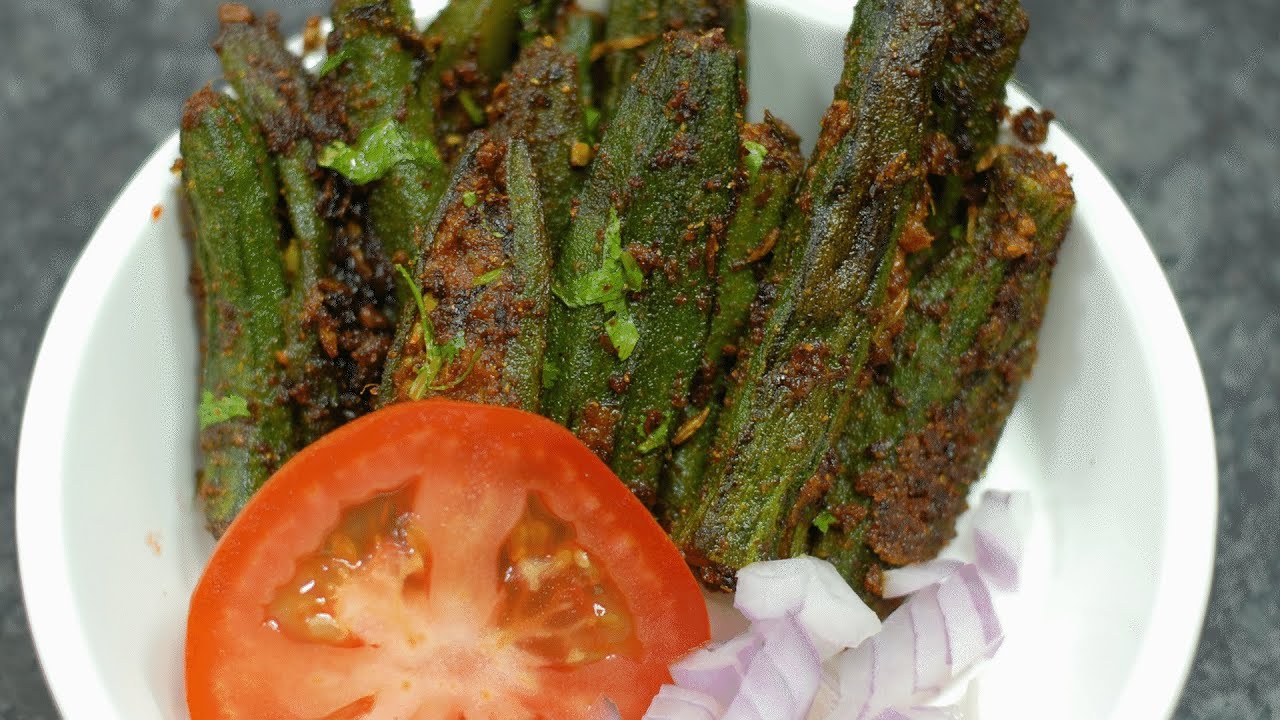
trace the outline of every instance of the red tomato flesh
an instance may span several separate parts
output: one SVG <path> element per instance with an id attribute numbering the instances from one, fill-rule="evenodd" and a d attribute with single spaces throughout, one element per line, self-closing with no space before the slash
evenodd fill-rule
<path id="1" fill-rule="evenodd" d="M 709 639 L 708 617 L 699 588 L 677 551 L 650 515 L 601 461 L 565 430 L 548 420 L 516 410 L 443 401 L 395 405 L 343 427 L 297 455 L 264 486 L 222 537 L 191 601 L 186 646 L 187 699 L 193 720 L 503 720 L 584 718 L 602 695 L 615 702 L 624 718 L 640 718 L 667 675 L 668 664 Z"/>

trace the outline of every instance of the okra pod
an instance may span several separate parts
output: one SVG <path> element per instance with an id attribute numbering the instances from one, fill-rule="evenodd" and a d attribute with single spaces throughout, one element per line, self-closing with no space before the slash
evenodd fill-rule
<path id="1" fill-rule="evenodd" d="M 598 51 L 604 53 L 604 85 L 599 102 L 604 122 L 611 122 L 631 84 L 631 79 L 658 45 L 656 41 L 666 32 L 674 30 L 701 32 L 719 28 L 724 30 L 727 41 L 745 59 L 747 18 L 745 0 L 613 0 L 606 21 L 605 40 Z"/>
<path id="2" fill-rule="evenodd" d="M 519 45 L 523 47 L 545 36 L 554 35 L 563 15 L 576 7 L 572 0 L 525 0 L 516 12 L 519 22 Z"/>
<path id="3" fill-rule="evenodd" d="M 514 59 L 520 25 L 520 12 L 523 7 L 535 7 L 539 3 L 517 0 L 451 0 L 425 31 L 426 44 L 434 50 L 430 70 L 422 78 L 419 93 L 424 102 L 432 102 L 437 114 L 438 134 L 448 155 L 460 145 L 468 131 L 487 125 L 485 109 L 489 102 L 491 90 Z"/>
<path id="4" fill-rule="evenodd" d="M 839 477 L 824 501 L 830 516 L 823 529 L 812 531 L 812 554 L 830 559 L 867 597 L 875 598 L 880 569 L 931 559 L 954 534 L 955 519 L 964 510 L 967 490 L 985 468 L 1035 356 L 1035 342 L 1047 299 L 1050 277 L 1075 204 L 1067 172 L 1051 157 L 1034 150 L 1001 148 L 989 175 L 988 200 L 976 212 L 966 234 L 914 285 L 902 332 L 895 341 L 892 361 L 868 375 L 868 386 L 858 395 L 853 415 L 835 448 Z"/>
<path id="5" fill-rule="evenodd" d="M 553 287 L 559 300 L 553 307 L 548 363 L 550 390 L 544 398 L 544 413 L 570 427 L 606 460 L 643 501 L 655 500 L 657 477 L 682 406 L 701 363 L 714 297 L 712 278 L 716 249 L 723 238 L 731 208 L 731 187 L 737 164 L 741 89 L 735 54 L 718 30 L 707 34 L 671 33 L 639 74 L 613 126 L 606 132 L 553 272 Z"/>
<path id="6" fill-rule="evenodd" d="M 387 364 L 379 399 L 382 404 L 439 396 L 538 411 L 549 299 L 550 255 L 536 179 L 527 147 L 521 139 L 497 139 L 477 130 L 459 160 L 449 186 L 432 221 L 432 236 L 415 270 L 402 273 L 415 298 L 415 306 L 403 314 Z"/>
<path id="7" fill-rule="evenodd" d="M 394 132 L 415 143 L 434 142 L 435 122 L 433 109 L 415 93 L 416 84 L 423 71 L 419 55 L 425 52 L 414 25 L 411 7 L 407 0 L 336 0 L 332 10 L 334 29 L 328 40 L 329 57 L 341 59 L 322 84 L 322 107 L 337 105 L 357 146 L 391 124 Z M 368 229 L 381 243 L 384 253 L 393 262 L 411 265 L 426 234 L 425 222 L 431 217 L 449 175 L 438 157 L 420 156 L 397 162 L 371 183 L 368 200 Z M 336 93 L 337 99 L 331 102 L 325 93 Z M 409 298 L 401 295 L 402 306 Z"/>
<path id="8" fill-rule="evenodd" d="M 767 322 L 738 362 L 717 433 L 716 452 L 705 478 L 705 488 L 678 540 L 706 583 L 731 589 L 736 570 L 752 562 L 788 555 L 795 527 L 792 509 L 820 491 L 831 475 L 820 463 L 847 418 L 855 374 L 863 366 L 885 305 L 899 238 L 922 222 L 924 120 L 944 41 L 942 0 L 862 0 L 846 42 L 845 75 L 826 114 L 813 159 L 775 254 L 777 294 L 767 309 Z"/>
<path id="9" fill-rule="evenodd" d="M 683 410 L 673 438 L 678 442 L 663 473 L 660 501 L 662 520 L 668 528 L 677 526 L 686 509 L 696 502 L 702 488 L 701 482 L 724 397 L 726 375 L 738 353 L 737 345 L 745 334 L 752 303 L 757 299 L 758 277 L 780 234 L 803 165 L 798 136 L 784 123 L 766 111 L 764 123 L 744 125 L 742 132 L 741 167 L 737 181 L 742 186 L 728 231 L 717 258 L 716 301 L 702 367 L 688 407 Z"/>
<path id="10" fill-rule="evenodd" d="M 599 119 L 599 114 L 595 107 L 595 85 L 593 75 L 594 60 L 592 56 L 592 50 L 603 37 L 604 27 L 604 18 L 599 14 L 579 8 L 574 4 L 567 8 L 560 21 L 560 28 L 557 34 L 557 41 L 561 49 L 576 58 L 579 96 L 585 112 L 596 115 L 587 128 L 594 133 L 594 125 Z"/>
<path id="11" fill-rule="evenodd" d="M 917 277 L 932 257 L 946 252 L 951 228 L 965 224 L 965 189 L 972 181 L 978 164 L 995 144 L 1008 81 L 1012 74 L 1029 24 L 1019 0 L 969 0 L 947 4 L 948 44 L 939 78 L 934 87 L 931 149 L 934 198 L 928 229 L 938 247 L 925 249 L 910 260 Z"/>
<path id="12" fill-rule="evenodd" d="M 286 319 L 285 371 L 289 393 L 297 409 L 298 446 L 304 446 L 341 424 L 338 377 L 318 339 L 312 317 L 321 279 L 327 277 L 332 230 L 318 212 L 323 192 L 317 179 L 310 118 L 311 82 L 299 59 L 287 50 L 273 20 L 257 18 L 243 5 L 226 4 L 221 9 L 221 32 L 214 44 L 227 79 L 239 97 L 244 111 L 264 130 L 269 150 L 274 156 L 290 223 L 291 242 L 286 254 L 290 288 Z"/>
<path id="13" fill-rule="evenodd" d="M 494 89 L 493 112 L 497 119 L 492 130 L 495 136 L 519 139 L 528 147 L 538 181 L 547 233 L 554 253 L 567 235 L 572 213 L 572 203 L 582 184 L 585 173 L 581 168 L 585 165 L 591 151 L 585 140 L 587 136 L 577 85 L 576 61 L 574 57 L 562 51 L 547 37 L 525 47 L 507 77 Z"/>
<path id="14" fill-rule="evenodd" d="M 254 493 L 290 453 L 293 436 L 292 417 L 284 392 L 284 375 L 277 356 L 286 348 L 282 305 L 287 295 L 280 245 L 281 229 L 277 216 L 278 186 L 264 137 L 236 100 L 206 88 L 189 99 L 184 109 L 180 146 L 183 159 L 183 187 L 194 219 L 198 288 L 203 324 L 202 392 L 200 445 L 203 455 L 198 487 L 209 529 L 219 535 Z"/>

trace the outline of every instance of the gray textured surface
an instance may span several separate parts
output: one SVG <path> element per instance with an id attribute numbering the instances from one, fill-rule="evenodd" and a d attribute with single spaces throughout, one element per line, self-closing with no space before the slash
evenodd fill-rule
<path id="1" fill-rule="evenodd" d="M 1204 637 L 1177 717 L 1182 718 L 1280 718 L 1280 346 L 1280 162 L 1280 41 L 1280 5 L 1271 0 L 1134 0 L 1100 3 L 1089 0 L 1025 0 L 1034 24 L 1018 77 L 1031 93 L 1056 111 L 1111 177 L 1149 235 L 1187 319 L 1205 370 L 1217 433 L 1222 497 L 1216 580 Z M 42 330 L 68 269 L 111 199 L 152 147 L 173 129 L 182 99 L 216 71 L 208 45 L 217 3 L 212 0 L 7 1 L 0 34 L 0 257 L 0 438 L 0 720 L 51 720 L 56 717 L 32 652 L 19 592 L 12 525 L 14 452 L 25 388 Z M 299 27 L 304 15 L 324 8 L 312 0 L 285 12 L 285 27 Z"/>

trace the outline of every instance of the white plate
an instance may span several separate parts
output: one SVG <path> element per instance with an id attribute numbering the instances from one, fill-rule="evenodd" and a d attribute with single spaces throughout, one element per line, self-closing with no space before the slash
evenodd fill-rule
<path id="1" fill-rule="evenodd" d="M 1210 584 L 1216 517 L 1216 471 L 1208 407 L 1196 357 L 1173 298 L 1144 237 L 1115 191 L 1080 147 L 1058 126 L 1047 143 L 1073 174 L 1080 204 L 1057 270 L 1034 377 L 1026 386 L 983 486 L 1027 487 L 1037 507 L 1030 582 L 1018 601 L 1009 640 L 968 698 L 981 720 L 1037 718 L 1141 718 L 1166 716 L 1174 706 L 1198 637 Z M 197 352 L 195 314 L 187 286 L 190 257 L 180 234 L 175 135 L 158 149 L 123 190 L 80 257 L 53 313 L 35 368 L 22 428 L 17 475 L 17 538 L 25 599 L 35 642 L 54 697 L 66 720 L 178 720 L 186 717 L 182 687 L 182 641 L 187 599 L 212 546 L 193 501 Z M 842 2 L 757 0 L 752 5 L 752 116 L 768 105 L 811 140 L 838 74 L 851 8 Z M 1016 91 L 1010 104 L 1026 102 Z"/>

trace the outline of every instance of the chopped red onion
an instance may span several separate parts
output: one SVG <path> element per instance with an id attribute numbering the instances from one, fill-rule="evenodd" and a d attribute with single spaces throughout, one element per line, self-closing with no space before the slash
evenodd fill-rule
<path id="1" fill-rule="evenodd" d="M 884 571 L 883 597 L 890 598 L 904 597 L 927 587 L 941 583 L 957 571 L 964 563 L 958 560 L 942 558 Z"/>
<path id="2" fill-rule="evenodd" d="M 706 694 L 672 685 L 664 685 L 649 706 L 643 720 L 718 720 L 722 715 L 723 709 L 720 703 Z"/>
<path id="3" fill-rule="evenodd" d="M 885 597 L 908 597 L 882 624 L 828 562 L 809 557 L 753 564 L 739 572 L 735 605 L 752 623 L 750 628 L 729 642 L 700 649 L 670 667 L 677 686 L 664 687 L 646 715 L 647 720 L 958 720 L 958 709 L 921 706 L 997 651 L 1004 635 L 988 586 L 1013 587 L 1018 583 L 1028 502 L 1017 494 L 987 492 L 974 516 L 978 564 L 942 559 L 885 572 Z"/>
<path id="4" fill-rule="evenodd" d="M 754 563 L 738 572 L 735 606 L 752 621 L 770 620 L 792 615 L 808 633 L 824 662 L 846 648 L 856 647 L 879 630 L 880 622 L 874 612 L 865 605 L 849 585 L 830 563 L 813 557 L 804 556 L 792 559 Z"/>
<path id="5" fill-rule="evenodd" d="M 985 492 L 973 518 L 976 564 L 984 579 L 998 590 L 1015 591 L 1020 583 L 1020 571 L 1031 514 L 1030 499 L 1026 493 L 1014 493 L 1003 491 L 990 490 Z"/>
<path id="6" fill-rule="evenodd" d="M 959 720 L 960 714 L 954 708 L 938 707 L 915 707 L 907 709 L 889 708 L 876 715 L 872 720 Z"/>
<path id="7" fill-rule="evenodd" d="M 804 628 L 790 615 L 779 619 L 758 623 L 764 642 L 747 669 L 739 690 L 723 716 L 723 720 L 803 720 L 808 714 L 821 681 L 822 669 L 818 653 Z"/>
<path id="8" fill-rule="evenodd" d="M 996 616 L 988 588 L 979 575 L 976 566 L 966 564 L 952 577 L 938 587 L 938 601 L 947 631 L 948 649 L 948 663 L 954 676 L 967 670 L 979 661 L 992 657 L 1003 640 L 1003 631 Z"/>
<path id="9" fill-rule="evenodd" d="M 712 645 L 699 649 L 670 666 L 671 675 L 676 684 L 685 688 L 703 693 L 713 698 L 722 706 L 728 706 L 738 691 L 747 668 L 765 640 L 760 634 L 748 631 L 720 645 Z"/>
<path id="10" fill-rule="evenodd" d="M 918 702 L 941 690 L 951 678 L 952 674 L 947 662 L 948 656 L 948 634 L 938 597 L 938 586 L 932 585 L 918 591 L 906 605 L 912 627 L 914 642 L 914 677 L 912 698 Z"/>

